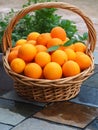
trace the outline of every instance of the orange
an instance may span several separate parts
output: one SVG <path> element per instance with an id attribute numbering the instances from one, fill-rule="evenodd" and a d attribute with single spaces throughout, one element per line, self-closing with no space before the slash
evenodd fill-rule
<path id="1" fill-rule="evenodd" d="M 75 60 L 76 56 L 76 54 L 72 49 L 68 48 L 64 50 L 66 53 L 68 57 L 68 60 Z"/>
<path id="2" fill-rule="evenodd" d="M 86 53 L 80 51 L 78 52 L 77 50 L 76 55 L 77 56 L 78 55 L 82 55 Z"/>
<path id="3" fill-rule="evenodd" d="M 37 44 L 40 44 L 45 46 L 47 43 L 51 38 L 51 37 L 50 33 L 42 33 L 42 35 L 41 33 L 37 39 Z"/>
<path id="4" fill-rule="evenodd" d="M 27 62 L 29 62 L 33 60 L 37 52 L 37 50 L 35 46 L 31 44 L 26 44 L 22 45 L 19 49 L 18 53 L 18 57 L 22 59 Z"/>
<path id="5" fill-rule="evenodd" d="M 70 40 L 67 36 L 66 39 L 62 42 L 65 43 Z"/>
<path id="6" fill-rule="evenodd" d="M 59 50 L 60 48 L 60 50 L 64 50 L 68 48 L 74 50 L 74 44 L 72 44 L 68 46 L 60 46 Z"/>
<path id="7" fill-rule="evenodd" d="M 28 77 L 36 79 L 39 79 L 41 77 L 42 73 L 42 69 L 38 64 L 34 63 L 28 63 L 25 68 L 24 70 L 24 74 Z"/>
<path id="8" fill-rule="evenodd" d="M 81 42 L 78 42 L 74 44 L 74 51 L 78 52 L 77 51 L 85 52 L 86 50 L 86 45 Z"/>
<path id="9" fill-rule="evenodd" d="M 51 55 L 51 60 L 52 62 L 56 62 L 60 65 L 61 65 L 68 60 L 67 54 L 63 51 L 61 50 L 58 50 L 54 51 Z"/>
<path id="10" fill-rule="evenodd" d="M 30 33 L 29 33 L 27 37 L 27 41 L 31 40 L 35 40 L 36 41 L 38 37 L 40 34 L 41 33 L 36 32 L 32 32 Z"/>
<path id="11" fill-rule="evenodd" d="M 12 48 L 11 47 L 11 51 L 16 50 L 20 50 L 18 49 L 22 46 L 21 45 L 17 45 L 19 46 L 16 46 Z"/>
<path id="12" fill-rule="evenodd" d="M 28 41 L 24 39 L 20 39 L 16 42 L 15 46 L 22 45 L 26 43 Z"/>
<path id="13" fill-rule="evenodd" d="M 49 48 L 56 45 L 62 45 L 63 43 L 61 39 L 57 38 L 53 38 L 49 40 L 47 44 L 47 48 Z"/>
<path id="14" fill-rule="evenodd" d="M 47 51 L 47 50 L 46 46 L 42 45 L 37 45 L 35 46 L 37 50 L 37 53 L 43 51 Z"/>
<path id="15" fill-rule="evenodd" d="M 15 72 L 18 73 L 22 73 L 24 70 L 26 64 L 25 64 L 24 60 L 23 60 L 19 58 L 14 58 L 16 59 L 13 59 L 10 65 L 11 69 Z"/>
<path id="16" fill-rule="evenodd" d="M 79 65 L 81 70 L 84 70 L 90 67 L 91 63 L 92 63 L 90 57 L 89 56 L 85 54 L 81 54 L 77 53 L 76 56 L 75 60 L 78 64 Z"/>
<path id="17" fill-rule="evenodd" d="M 74 76 L 80 73 L 80 69 L 79 65 L 74 61 L 71 60 L 67 61 L 63 64 L 62 69 L 64 77 Z"/>
<path id="18" fill-rule="evenodd" d="M 68 48 L 72 49 L 73 51 L 74 49 L 74 44 L 72 44 L 68 46 L 65 46 L 64 50 Z"/>
<path id="19" fill-rule="evenodd" d="M 50 62 L 44 67 L 43 72 L 45 78 L 51 80 L 60 79 L 62 76 L 62 69 L 60 65 L 58 63 L 54 62 Z"/>
<path id="20" fill-rule="evenodd" d="M 18 57 L 18 50 L 14 50 L 10 52 L 8 56 L 8 61 L 10 64 L 12 60 Z"/>
<path id="21" fill-rule="evenodd" d="M 59 26 L 55 26 L 57 27 L 52 28 L 51 33 L 50 31 L 52 38 L 58 38 L 62 40 L 63 41 L 67 40 L 66 39 L 66 34 L 65 30 L 61 27 Z"/>
<path id="22" fill-rule="evenodd" d="M 51 55 L 50 57 L 49 53 L 45 52 L 40 52 L 36 54 L 35 58 L 35 62 L 41 66 L 42 67 L 43 67 L 48 63 L 51 61 Z"/>
<path id="23" fill-rule="evenodd" d="M 27 43 L 34 45 L 36 45 L 36 41 L 34 40 L 30 40 L 25 43 L 29 44 Z"/>

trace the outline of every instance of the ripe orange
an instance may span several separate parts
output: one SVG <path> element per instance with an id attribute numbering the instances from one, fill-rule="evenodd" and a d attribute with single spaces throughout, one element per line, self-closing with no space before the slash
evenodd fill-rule
<path id="1" fill-rule="evenodd" d="M 66 39 L 62 42 L 65 43 L 70 40 L 67 36 Z"/>
<path id="2" fill-rule="evenodd" d="M 51 38 L 51 37 L 50 33 L 42 33 L 42 35 L 41 33 L 37 39 L 37 44 L 40 44 L 45 46 L 47 43 Z"/>
<path id="3" fill-rule="evenodd" d="M 16 59 L 13 59 L 10 65 L 11 69 L 15 72 L 18 73 L 22 73 L 24 70 L 26 64 L 25 64 L 24 60 L 23 60 L 19 58 L 14 58 Z"/>
<path id="4" fill-rule="evenodd" d="M 63 51 L 61 50 L 58 50 L 54 51 L 51 55 L 51 60 L 52 62 L 56 62 L 60 65 L 61 65 L 68 60 L 67 54 Z"/>
<path id="5" fill-rule="evenodd" d="M 86 50 L 86 45 L 81 42 L 78 42 L 74 44 L 74 51 L 78 52 L 77 51 L 85 52 Z"/>
<path id="6" fill-rule="evenodd" d="M 71 60 L 67 61 L 63 64 L 62 69 L 64 77 L 74 76 L 80 73 L 80 69 L 79 65 L 74 61 Z"/>
<path id="7" fill-rule="evenodd" d="M 39 79 L 41 77 L 42 73 L 42 69 L 38 64 L 34 63 L 28 63 L 25 68 L 24 70 L 24 74 L 28 77 L 36 79 Z"/>
<path id="8" fill-rule="evenodd" d="M 58 38 L 62 40 L 63 41 L 67 40 L 66 39 L 66 33 L 64 29 L 62 27 L 58 26 L 56 27 L 55 27 L 51 30 L 50 34 L 51 33 L 52 38 Z"/>
<path id="9" fill-rule="evenodd" d="M 35 46 L 31 44 L 26 44 L 22 45 L 19 49 L 18 53 L 18 57 L 22 59 L 27 62 L 29 62 L 33 60 L 37 52 L 37 50 Z"/>
<path id="10" fill-rule="evenodd" d="M 31 40 L 35 40 L 36 41 L 38 37 L 40 34 L 41 33 L 36 32 L 32 32 L 30 33 L 29 33 L 27 37 L 27 41 Z"/>
<path id="11" fill-rule="evenodd" d="M 72 44 L 68 46 L 59 46 L 61 47 L 58 49 L 63 50 L 65 51 L 67 48 L 74 50 L 74 44 Z"/>
<path id="12" fill-rule="evenodd" d="M 88 68 L 89 66 L 90 68 L 91 62 L 92 64 L 90 57 L 88 55 L 84 54 L 82 54 L 76 53 L 76 57 L 75 60 L 78 64 L 79 65 L 81 70 L 84 70 Z"/>
<path id="13" fill-rule="evenodd" d="M 78 52 L 77 50 L 76 55 L 77 56 L 78 55 L 82 55 L 86 53 L 80 51 Z"/>
<path id="14" fill-rule="evenodd" d="M 72 49 L 68 48 L 64 50 L 66 53 L 68 57 L 68 60 L 75 60 L 76 56 L 76 54 Z"/>
<path id="15" fill-rule="evenodd" d="M 25 44 L 27 41 L 28 40 L 23 39 L 21 39 L 17 41 L 15 45 L 16 46 Z"/>
<path id="16" fill-rule="evenodd" d="M 12 46 L 11 51 L 18 50 L 20 50 L 18 49 L 22 46 L 20 45 L 14 47 L 13 48 Z"/>
<path id="17" fill-rule="evenodd" d="M 10 64 L 12 60 L 18 57 L 18 50 L 14 50 L 10 52 L 8 56 L 8 61 Z"/>
<path id="18" fill-rule="evenodd" d="M 42 45 L 37 45 L 35 46 L 37 50 L 37 53 L 43 51 L 47 51 L 47 50 L 46 46 Z"/>
<path id="19" fill-rule="evenodd" d="M 47 48 L 49 48 L 55 45 L 62 45 L 63 43 L 61 39 L 57 38 L 53 38 L 49 40 L 47 44 Z"/>
<path id="20" fill-rule="evenodd" d="M 45 78 L 51 80 L 60 79 L 62 76 L 62 69 L 60 65 L 58 63 L 54 62 L 50 62 L 44 67 L 43 72 Z"/>
<path id="21" fill-rule="evenodd" d="M 43 67 L 48 63 L 51 61 L 51 55 L 50 57 L 49 53 L 45 52 L 40 52 L 36 54 L 35 58 L 35 62 L 41 66 L 42 67 Z"/>
<path id="22" fill-rule="evenodd" d="M 34 45 L 36 45 L 36 41 L 34 40 L 30 40 L 25 43 L 29 44 L 27 43 Z"/>
<path id="23" fill-rule="evenodd" d="M 68 48 L 72 49 L 73 51 L 74 49 L 74 44 L 70 44 L 72 45 L 67 46 L 66 45 L 64 50 Z"/>

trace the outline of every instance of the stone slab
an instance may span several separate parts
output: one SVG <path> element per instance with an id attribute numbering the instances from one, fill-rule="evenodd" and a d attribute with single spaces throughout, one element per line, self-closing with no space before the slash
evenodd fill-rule
<path id="1" fill-rule="evenodd" d="M 13 127 L 8 125 L 3 124 L 0 123 L 0 130 L 9 130 Z"/>
<path id="2" fill-rule="evenodd" d="M 11 125 L 15 125 L 19 123 L 31 115 L 32 115 L 42 109 L 41 107 L 38 107 L 34 105 L 23 103 L 14 102 L 14 101 L 0 99 L 0 122 L 3 123 Z"/>
<path id="3" fill-rule="evenodd" d="M 46 120 L 52 121 L 58 123 L 64 124 L 72 126 L 74 126 L 78 127 L 83 128 L 88 125 L 91 121 L 95 119 L 96 116 L 98 116 L 98 108 L 90 107 L 86 106 L 73 103 L 67 102 L 56 102 L 58 103 L 53 103 L 44 109 L 39 112 L 38 112 L 33 116 L 35 117 Z"/>
<path id="4" fill-rule="evenodd" d="M 47 103 L 43 103 L 35 101 L 30 101 L 26 100 L 19 96 L 17 94 L 14 90 L 11 91 L 1 96 L 2 98 L 16 101 L 21 102 L 33 104 L 37 106 L 45 107 L 43 106 L 47 105 Z"/>
<path id="5" fill-rule="evenodd" d="M 9 77 L 5 71 L 3 66 L 1 62 L 0 63 L 0 96 L 7 92 L 10 92 L 8 91 L 13 90 L 13 80 Z"/>
<path id="6" fill-rule="evenodd" d="M 72 102 L 80 104 L 87 105 L 93 107 L 98 107 L 98 99 L 97 101 L 98 97 L 98 89 L 93 87 L 91 88 L 87 86 L 83 86 L 82 85 L 81 90 L 77 97 L 74 98 L 69 101 Z"/>
<path id="7" fill-rule="evenodd" d="M 13 130 L 80 130 L 77 128 L 75 128 L 63 125 L 57 124 L 56 124 L 49 122 L 37 119 L 31 118 L 30 118 L 26 120 L 17 126 L 12 129 Z"/>
<path id="8" fill-rule="evenodd" d="M 96 47 L 97 50 L 94 51 L 94 56 L 95 62 L 93 63 L 98 64 L 98 49 Z"/>
<path id="9" fill-rule="evenodd" d="M 98 99 L 97 101 L 98 97 L 98 65 L 96 65 L 95 69 L 95 73 L 87 80 L 83 83 L 81 87 L 80 92 L 77 97 L 74 98 L 69 101 L 71 101 L 77 103 L 91 106 L 98 107 Z"/>
<path id="10" fill-rule="evenodd" d="M 87 130 L 98 130 L 98 119 L 94 120 L 87 128 L 84 129 Z"/>

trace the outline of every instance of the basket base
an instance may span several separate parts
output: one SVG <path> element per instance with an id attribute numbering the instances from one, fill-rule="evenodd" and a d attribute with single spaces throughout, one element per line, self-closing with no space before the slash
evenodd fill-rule
<path id="1" fill-rule="evenodd" d="M 45 87 L 47 88 L 43 87 L 31 86 L 27 86 L 17 82 L 15 82 L 14 85 L 14 87 L 18 95 L 23 98 L 30 101 L 46 102 L 50 102 L 65 101 L 71 99 L 78 95 L 78 94 L 80 91 L 80 87 L 81 85 L 70 86 L 58 87 L 52 88 L 54 87 L 47 87 L 49 88 Z"/>

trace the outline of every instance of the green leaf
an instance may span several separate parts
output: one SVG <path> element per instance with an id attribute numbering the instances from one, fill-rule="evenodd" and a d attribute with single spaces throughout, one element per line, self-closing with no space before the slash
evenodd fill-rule
<path id="1" fill-rule="evenodd" d="M 49 48 L 48 48 L 47 52 L 51 52 L 57 50 L 60 46 L 61 45 L 56 45 L 54 46 L 53 46 Z"/>
<path id="2" fill-rule="evenodd" d="M 77 40 L 74 39 L 72 39 L 63 44 L 63 46 L 69 46 L 75 42 Z"/>
<path id="3" fill-rule="evenodd" d="M 88 33 L 86 31 L 83 35 L 84 40 L 87 40 L 88 36 Z"/>
<path id="4" fill-rule="evenodd" d="M 62 19 L 59 26 L 60 26 L 65 29 L 66 33 L 67 33 L 67 37 L 69 37 L 71 39 L 77 31 L 77 26 L 76 28 L 75 22 L 68 20 Z"/>

